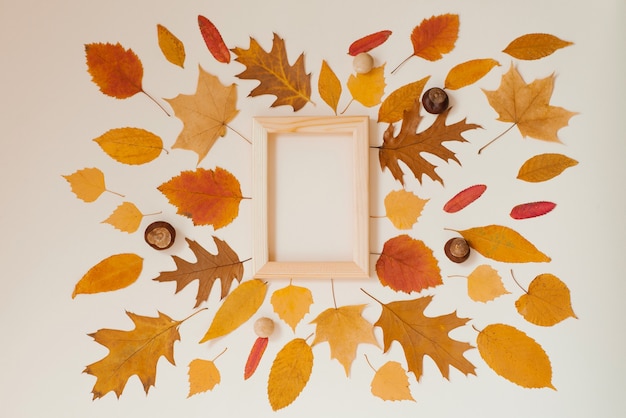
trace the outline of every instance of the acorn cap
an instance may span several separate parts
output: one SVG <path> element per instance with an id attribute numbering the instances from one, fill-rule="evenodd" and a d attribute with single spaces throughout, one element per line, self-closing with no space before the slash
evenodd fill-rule
<path id="1" fill-rule="evenodd" d="M 456 263 L 460 263 L 466 261 L 470 254 L 470 247 L 466 240 L 460 237 L 456 237 L 447 241 L 444 247 L 444 251 L 447 257 L 452 261 Z"/>
<path id="2" fill-rule="evenodd" d="M 171 247 L 175 243 L 176 231 L 169 223 L 162 221 L 157 221 L 149 225 L 146 229 L 144 235 L 145 242 L 153 248 L 159 250 L 164 250 Z"/>

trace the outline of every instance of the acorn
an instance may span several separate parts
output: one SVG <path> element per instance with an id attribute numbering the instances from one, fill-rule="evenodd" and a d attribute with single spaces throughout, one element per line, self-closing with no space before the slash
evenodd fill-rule
<path id="1" fill-rule="evenodd" d="M 461 263 L 465 261 L 469 257 L 470 253 L 470 247 L 466 240 L 460 237 L 456 237 L 447 241 L 444 247 L 444 251 L 447 257 L 452 261 L 456 263 Z"/>
<path id="2" fill-rule="evenodd" d="M 171 247 L 175 243 L 176 231 L 169 223 L 162 221 L 157 221 L 149 225 L 145 230 L 144 237 L 146 243 L 156 250 L 164 250 Z"/>
<path id="3" fill-rule="evenodd" d="M 422 99 L 422 103 L 426 111 L 432 114 L 439 114 L 443 112 L 448 108 L 449 102 L 448 95 L 444 90 L 440 88 L 435 87 L 428 90 L 423 94 Z"/>

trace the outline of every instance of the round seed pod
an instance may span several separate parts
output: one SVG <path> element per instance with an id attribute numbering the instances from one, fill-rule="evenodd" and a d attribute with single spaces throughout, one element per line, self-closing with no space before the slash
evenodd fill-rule
<path id="1" fill-rule="evenodd" d="M 444 251 L 447 257 L 452 261 L 456 263 L 461 263 L 465 261 L 469 257 L 470 253 L 470 249 L 469 245 L 466 240 L 462 238 L 457 237 L 451 239 L 447 241 L 444 247 Z"/>
<path id="2" fill-rule="evenodd" d="M 266 338 L 270 336 L 273 332 L 274 328 L 274 322 L 272 319 L 265 317 L 261 317 L 255 321 L 254 326 L 254 331 L 257 336 L 262 338 Z"/>
<path id="3" fill-rule="evenodd" d="M 176 231 L 169 223 L 162 221 L 157 221 L 149 225 L 145 230 L 144 237 L 146 243 L 156 250 L 164 250 L 171 247 L 175 243 Z"/>
<path id="4" fill-rule="evenodd" d="M 365 74 L 371 71 L 373 67 L 374 63 L 373 57 L 367 53 L 359 53 L 354 57 L 353 62 L 353 67 L 354 71 L 358 74 Z"/>
<path id="5" fill-rule="evenodd" d="M 447 94 L 444 90 L 440 88 L 435 87 L 428 90 L 423 94 L 422 99 L 422 103 L 426 111 L 432 114 L 439 114 L 445 111 L 448 107 L 449 103 L 449 99 Z"/>

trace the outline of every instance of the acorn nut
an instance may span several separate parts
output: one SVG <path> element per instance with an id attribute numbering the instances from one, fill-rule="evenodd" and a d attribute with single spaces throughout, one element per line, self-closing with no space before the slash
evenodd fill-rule
<path id="1" fill-rule="evenodd" d="M 353 67 L 354 71 L 358 74 L 365 74 L 370 72 L 373 67 L 374 63 L 373 57 L 367 53 L 359 53 L 354 57 L 353 62 Z"/>
<path id="2" fill-rule="evenodd" d="M 461 263 L 465 261 L 469 257 L 470 253 L 470 249 L 469 245 L 466 240 L 462 238 L 457 237 L 451 239 L 447 241 L 444 247 L 444 251 L 447 257 L 452 261 L 456 263 Z"/>
<path id="3" fill-rule="evenodd" d="M 423 94 L 422 99 L 422 103 L 426 111 L 432 114 L 439 114 L 445 111 L 448 107 L 449 101 L 447 93 L 441 88 L 434 87 L 428 90 Z"/>
<path id="4" fill-rule="evenodd" d="M 163 250 L 169 248 L 174 244 L 176 233 L 175 229 L 169 223 L 162 221 L 158 221 L 149 225 L 145 230 L 144 237 L 146 243 L 156 250 Z"/>

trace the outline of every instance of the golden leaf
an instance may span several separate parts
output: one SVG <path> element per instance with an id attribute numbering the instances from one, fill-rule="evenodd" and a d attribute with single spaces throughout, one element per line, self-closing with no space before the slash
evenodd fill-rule
<path id="1" fill-rule="evenodd" d="M 194 359 L 189 364 L 188 369 L 189 383 L 190 387 L 188 397 L 190 397 L 196 394 L 212 390 L 221 380 L 220 372 L 215 365 L 214 361 L 199 359 Z"/>
<path id="2" fill-rule="evenodd" d="M 451 69 L 446 77 L 444 85 L 446 89 L 456 90 L 474 83 L 483 77 L 493 68 L 500 65 L 498 61 L 489 58 L 487 59 L 478 59 L 472 60 L 459 64 Z"/>
<path id="3" fill-rule="evenodd" d="M 266 283 L 258 279 L 253 279 L 242 283 L 227 296 L 222 305 L 218 310 L 208 330 L 200 342 L 201 343 L 226 335 L 233 331 L 252 317 L 262 304 L 266 294 L 267 288 Z"/>
<path id="4" fill-rule="evenodd" d="M 285 345 L 277 354 L 271 367 L 268 383 L 267 391 L 270 404 L 273 410 L 276 411 L 290 405 L 300 394 L 308 382 L 310 377 L 313 365 L 313 353 L 311 348 L 304 339 L 296 338 Z"/>
<path id="5" fill-rule="evenodd" d="M 478 265 L 467 278 L 467 286 L 468 296 L 473 300 L 479 302 L 487 302 L 495 299 L 498 297 L 509 293 L 504 286 L 500 277 L 497 271 L 488 265 Z"/>
<path id="6" fill-rule="evenodd" d="M 107 154 L 118 162 L 131 165 L 140 165 L 152 161 L 158 157 L 163 149 L 163 144 L 161 138 L 154 134 L 143 129 L 126 127 L 110 130 L 94 140 L 103 150 Z"/>
<path id="7" fill-rule="evenodd" d="M 411 229 L 418 219 L 421 214 L 424 207 L 429 200 L 420 198 L 411 192 L 401 189 L 402 190 L 392 191 L 385 197 L 384 203 L 386 211 L 386 215 L 395 227 L 402 230 Z"/>
<path id="8" fill-rule="evenodd" d="M 557 390 L 551 383 L 552 375 L 551 362 L 544 350 L 536 341 L 514 327 L 503 324 L 493 324 L 488 326 L 480 332 L 477 338 L 477 347 L 481 356 L 487 364 L 491 368 L 500 376 L 520 386 L 528 388 L 541 388 L 545 387 Z"/>
<path id="9" fill-rule="evenodd" d="M 368 73 L 362 74 L 350 75 L 347 84 L 349 90 L 354 100 L 355 100 L 367 107 L 372 107 L 379 104 L 384 93 L 384 89 L 386 85 L 384 74 L 384 64 L 381 66 L 372 68 Z"/>
<path id="10" fill-rule="evenodd" d="M 516 58 L 524 60 L 536 60 L 550 55 L 557 50 L 573 44 L 572 42 L 562 40 L 554 35 L 542 33 L 534 33 L 521 36 L 512 41 L 503 51 L 504 52 Z"/>
<path id="11" fill-rule="evenodd" d="M 337 109 L 342 90 L 341 82 L 325 60 L 323 59 L 318 81 L 318 88 L 320 96 L 333 110 L 336 116 L 337 114 Z"/>
<path id="12" fill-rule="evenodd" d="M 131 233 L 135 232 L 139 227 L 144 215 L 139 210 L 132 202 L 122 202 L 106 220 L 102 221 L 103 223 L 107 223 L 119 230 L 124 232 Z"/>
<path id="13" fill-rule="evenodd" d="M 577 318 L 572 308 L 571 303 L 570 292 L 565 283 L 555 276 L 551 274 L 539 274 L 529 285 L 528 291 L 517 300 L 515 305 L 519 313 L 527 320 L 535 325 L 544 326 L 552 326 L 560 322 L 569 317 Z"/>
<path id="14" fill-rule="evenodd" d="M 378 122 L 394 123 L 403 119 L 405 111 L 410 111 L 413 107 L 415 101 L 419 99 L 426 84 L 430 77 L 429 75 L 421 80 L 407 84 L 395 90 L 384 100 L 379 109 L 378 116 Z"/>
<path id="15" fill-rule="evenodd" d="M 104 176 L 101 170 L 94 168 L 85 168 L 68 175 L 62 175 L 70 184 L 72 190 L 78 198 L 86 202 L 92 202 L 98 199 L 101 194 L 106 191 Z"/>
<path id="16" fill-rule="evenodd" d="M 142 270 L 143 264 L 143 259 L 137 255 L 129 253 L 124 253 L 111 256 L 101 261 L 90 269 L 80 280 L 75 286 L 72 296 L 73 299 L 77 294 L 91 294 L 116 290 L 124 288 L 134 283 L 138 278 Z"/>
<path id="17" fill-rule="evenodd" d="M 371 390 L 372 394 L 386 401 L 393 401 L 410 400 L 415 401 L 410 392 L 408 377 L 406 372 L 398 362 L 394 361 L 388 361 L 376 371 L 375 375 L 371 383 Z"/>
<path id="18" fill-rule="evenodd" d="M 276 290 L 272 295 L 271 302 L 274 310 L 282 320 L 286 322 L 290 326 L 294 332 L 297 325 L 309 311 L 309 309 L 313 302 L 311 291 L 307 288 L 296 286 L 291 284 L 281 289 Z"/>
<path id="19" fill-rule="evenodd" d="M 555 153 L 547 153 L 543 154 L 537 155 L 527 160 L 520 168 L 517 177 L 518 179 L 529 182 L 541 182 L 549 180 L 561 174 L 567 168 L 577 165 L 578 162 L 564 155 Z"/>
<path id="20" fill-rule="evenodd" d="M 183 68 L 186 56 L 185 51 L 184 44 L 165 27 L 160 24 L 157 24 L 157 31 L 158 43 L 161 50 L 166 59 L 173 64 Z"/>

